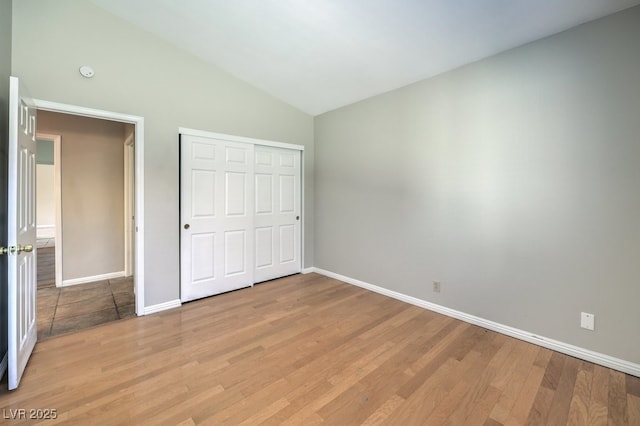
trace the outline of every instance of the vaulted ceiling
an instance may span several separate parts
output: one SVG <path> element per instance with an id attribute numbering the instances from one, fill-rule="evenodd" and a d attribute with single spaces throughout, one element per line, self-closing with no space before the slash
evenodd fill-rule
<path id="1" fill-rule="evenodd" d="M 95 4 L 191 53 L 237 77 L 312 115 L 316 115 L 432 76 L 639 4 L 640 0 L 134 0 L 92 0 Z"/>

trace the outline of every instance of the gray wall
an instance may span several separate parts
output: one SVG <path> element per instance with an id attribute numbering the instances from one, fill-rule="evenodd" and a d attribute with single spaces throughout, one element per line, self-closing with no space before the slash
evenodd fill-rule
<path id="1" fill-rule="evenodd" d="M 71 280 L 124 271 L 124 133 L 125 124 L 111 121 L 40 111 L 38 117 L 38 132 L 61 135 L 61 146 L 62 244 L 62 266 L 63 280 Z"/>
<path id="2" fill-rule="evenodd" d="M 306 242 L 304 265 L 313 266 L 313 118 L 191 56 L 85 1 L 77 0 L 20 0 L 13 5 L 13 73 L 23 79 L 34 98 L 143 116 L 145 125 L 145 306 L 154 305 L 179 298 L 178 126 L 305 145 L 305 180 L 306 202 L 304 208 Z M 93 79 L 84 79 L 77 70 L 82 65 L 91 65 L 97 72 Z"/>
<path id="3" fill-rule="evenodd" d="M 12 0 L 0 0 L 0 246 L 6 246 L 7 242 L 6 216 L 7 208 L 7 170 L 8 114 L 9 78 L 11 71 L 12 7 Z M 0 256 L 0 361 L 7 352 L 7 284 L 7 263 L 6 256 Z"/>
<path id="4" fill-rule="evenodd" d="M 484 318 L 640 364 L 638 337 L 640 282 L 640 6 L 401 89 L 320 116 L 315 119 L 316 191 L 315 266 Z M 596 314 L 595 333 L 579 328 L 580 311 Z M 432 280 L 441 280 L 442 293 L 432 293 Z"/>

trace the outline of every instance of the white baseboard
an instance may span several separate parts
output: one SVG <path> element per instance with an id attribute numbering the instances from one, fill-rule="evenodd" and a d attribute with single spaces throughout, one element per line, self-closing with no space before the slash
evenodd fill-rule
<path id="1" fill-rule="evenodd" d="M 4 375 L 6 372 L 8 364 L 8 352 L 6 352 L 0 362 L 0 378 L 1 380 L 4 376 Z"/>
<path id="2" fill-rule="evenodd" d="M 319 274 L 345 282 L 401 301 L 454 318 L 512 337 L 584 360 L 636 376 L 640 378 L 640 364 L 631 362 L 548 338 L 472 315 L 387 289 L 355 279 L 318 268 L 308 268 Z"/>
<path id="3" fill-rule="evenodd" d="M 73 279 L 63 280 L 61 287 L 63 287 L 93 282 L 125 277 L 126 276 L 124 271 L 116 272 L 98 275 L 92 276 L 82 277 Z"/>
<path id="4" fill-rule="evenodd" d="M 316 268 L 312 267 L 308 268 L 306 268 L 302 269 L 301 273 L 304 274 L 308 274 L 314 272 L 316 272 Z"/>
<path id="5" fill-rule="evenodd" d="M 144 308 L 144 315 L 147 315 L 155 313 L 174 308 L 181 306 L 181 302 L 179 298 L 174 300 L 154 305 L 148 306 Z"/>

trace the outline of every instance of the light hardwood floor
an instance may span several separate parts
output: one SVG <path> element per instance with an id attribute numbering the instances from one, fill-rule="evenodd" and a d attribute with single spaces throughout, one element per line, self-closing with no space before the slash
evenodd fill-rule
<path id="1" fill-rule="evenodd" d="M 17 392 L 0 391 L 0 409 L 6 415 L 17 409 L 57 409 L 58 424 L 288 424 L 295 425 L 326 424 L 339 425 L 368 424 L 413 425 L 585 424 L 640 425 L 640 379 L 585 362 L 315 274 L 291 276 L 247 289 L 189 303 L 183 307 L 140 318 L 132 318 L 74 334 L 51 338 L 38 344 Z"/>

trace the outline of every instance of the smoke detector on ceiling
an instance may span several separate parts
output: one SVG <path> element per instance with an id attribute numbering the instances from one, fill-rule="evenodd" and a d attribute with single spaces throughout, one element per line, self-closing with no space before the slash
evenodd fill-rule
<path id="1" fill-rule="evenodd" d="M 92 78 L 95 74 L 94 70 L 89 66 L 85 65 L 86 66 L 81 66 L 79 70 L 81 75 L 86 78 Z"/>

